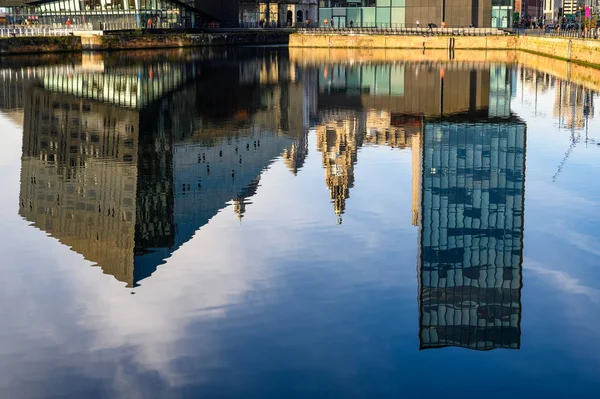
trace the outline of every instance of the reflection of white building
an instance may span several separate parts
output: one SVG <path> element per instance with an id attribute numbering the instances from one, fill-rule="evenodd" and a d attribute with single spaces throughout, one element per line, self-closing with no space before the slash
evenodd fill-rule
<path id="1" fill-rule="evenodd" d="M 176 65 L 164 63 L 156 63 L 114 72 L 109 74 L 99 63 L 95 68 L 84 65 L 68 73 L 61 68 L 47 68 L 42 79 L 42 85 L 47 90 L 116 105 L 127 108 L 142 108 L 158 100 L 168 93 L 178 88 L 194 75 L 194 67 L 187 65 Z"/>
<path id="2" fill-rule="evenodd" d="M 318 17 L 318 8 L 316 0 L 285 0 L 269 2 L 264 2 L 253 0 L 241 0 L 239 7 L 239 21 L 242 25 L 249 26 L 296 26 L 306 23 L 307 20 L 316 21 Z"/>

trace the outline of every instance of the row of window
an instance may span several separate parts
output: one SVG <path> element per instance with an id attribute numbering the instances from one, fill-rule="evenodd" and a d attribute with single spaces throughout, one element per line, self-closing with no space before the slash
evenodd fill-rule
<path id="1" fill-rule="evenodd" d="M 57 12 L 80 11 L 107 11 L 136 10 L 136 0 L 59 0 L 54 2 L 43 4 L 37 7 L 37 12 Z M 168 0 L 139 0 L 139 10 L 176 10 L 182 7 Z"/>

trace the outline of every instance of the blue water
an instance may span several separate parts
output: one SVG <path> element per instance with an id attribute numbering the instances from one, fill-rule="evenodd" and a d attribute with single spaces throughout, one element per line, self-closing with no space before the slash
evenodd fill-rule
<path id="1" fill-rule="evenodd" d="M 402 61 L 352 63 L 298 59 L 282 48 L 140 53 L 50 59 L 4 59 L 0 65 L 0 254 L 0 398 L 305 398 L 382 398 L 480 395 L 486 397 L 596 398 L 600 390 L 600 229 L 600 130 L 596 89 L 518 65 L 448 62 L 411 63 Z"/>

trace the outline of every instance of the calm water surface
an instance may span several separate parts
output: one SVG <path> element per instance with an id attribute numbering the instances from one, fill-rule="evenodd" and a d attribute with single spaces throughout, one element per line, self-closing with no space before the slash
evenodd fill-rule
<path id="1" fill-rule="evenodd" d="M 326 53 L 257 48 L 192 52 L 119 53 L 115 55 L 0 59 L 0 301 L 0 398 L 335 398 L 464 397 L 598 397 L 600 388 L 600 112 L 595 108 L 600 87 L 577 77 L 585 75 L 553 60 L 542 73 L 519 63 L 353 59 Z"/>

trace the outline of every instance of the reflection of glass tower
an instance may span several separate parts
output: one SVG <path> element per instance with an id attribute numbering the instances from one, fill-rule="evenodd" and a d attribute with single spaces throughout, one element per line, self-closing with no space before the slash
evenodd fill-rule
<path id="1" fill-rule="evenodd" d="M 519 122 L 505 121 L 501 123 L 455 123 L 443 122 L 427 124 L 425 130 L 423 157 L 421 249 L 419 272 L 420 340 L 422 349 L 456 346 L 479 350 L 502 348 L 518 349 L 520 345 L 521 281 L 525 155 L 525 125 Z"/>
<path id="2" fill-rule="evenodd" d="M 512 87 L 512 70 L 503 65 L 495 65 L 490 68 L 490 88 L 489 111 L 489 117 L 508 117 L 510 114 L 510 102 Z"/>

